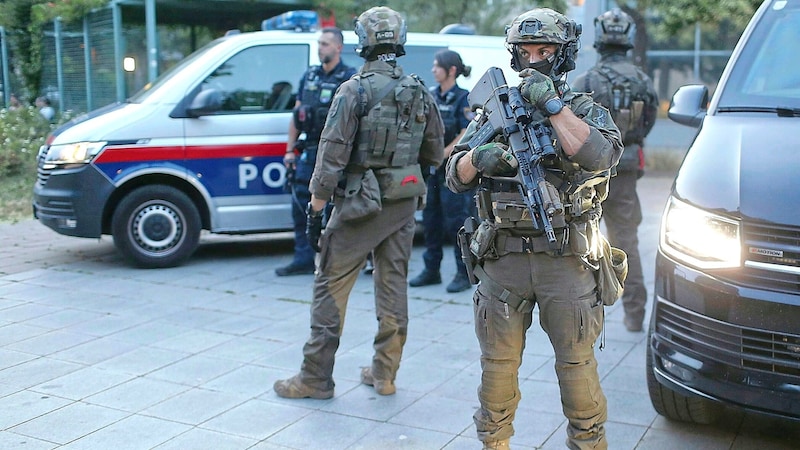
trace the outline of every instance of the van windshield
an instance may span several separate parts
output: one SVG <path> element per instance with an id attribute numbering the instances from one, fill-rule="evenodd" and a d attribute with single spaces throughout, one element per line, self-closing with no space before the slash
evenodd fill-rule
<path id="1" fill-rule="evenodd" d="M 160 75 L 151 83 L 146 84 L 142 89 L 128 99 L 128 102 L 133 103 L 140 103 L 146 100 L 150 95 L 152 93 L 156 91 L 156 87 L 168 80 L 175 74 L 180 72 L 185 67 L 189 65 L 195 60 L 199 58 L 210 49 L 222 42 L 225 38 L 221 38 L 210 42 L 180 61 L 169 69 Z"/>
<path id="2" fill-rule="evenodd" d="M 800 107 L 800 58 L 796 58 L 791 50 L 800 40 L 800 2 L 789 2 L 781 0 L 773 3 L 756 25 L 746 45 L 731 71 L 729 79 L 721 95 L 719 104 L 720 108 L 739 108 L 748 109 L 785 107 L 795 109 Z"/>

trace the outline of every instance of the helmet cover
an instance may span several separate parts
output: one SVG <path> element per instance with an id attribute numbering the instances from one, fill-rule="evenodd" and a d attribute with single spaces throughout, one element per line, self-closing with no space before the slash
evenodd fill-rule
<path id="1" fill-rule="evenodd" d="M 402 54 L 403 46 L 406 41 L 407 28 L 403 17 L 398 13 L 390 8 L 383 6 L 379 6 L 371 8 L 364 12 L 356 19 L 355 26 L 355 32 L 358 38 L 358 44 L 356 50 L 361 56 L 366 56 L 369 50 L 379 45 L 387 45 L 394 46 L 396 51 Z"/>
<path id="2" fill-rule="evenodd" d="M 634 48 L 633 40 L 635 35 L 635 24 L 631 17 L 619 8 L 615 8 L 600 15 L 594 20 L 595 30 L 595 38 L 594 47 L 600 49 L 605 46 L 615 46 L 627 48 Z"/>

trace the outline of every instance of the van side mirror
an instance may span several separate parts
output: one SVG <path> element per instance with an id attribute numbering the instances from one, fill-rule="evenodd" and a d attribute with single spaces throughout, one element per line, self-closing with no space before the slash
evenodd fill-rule
<path id="1" fill-rule="evenodd" d="M 187 108 L 187 114 L 191 117 L 198 117 L 211 114 L 218 111 L 222 108 L 223 100 L 222 93 L 216 89 L 211 88 L 202 90 L 196 95 Z"/>
<path id="2" fill-rule="evenodd" d="M 697 128 L 701 123 L 706 114 L 709 97 L 708 88 L 704 85 L 686 85 L 679 88 L 672 97 L 670 106 L 668 112 L 668 117 L 677 123 Z"/>

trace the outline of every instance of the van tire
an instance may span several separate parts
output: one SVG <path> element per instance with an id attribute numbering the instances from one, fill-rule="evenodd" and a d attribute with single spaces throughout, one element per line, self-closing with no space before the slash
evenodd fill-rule
<path id="1" fill-rule="evenodd" d="M 722 411 L 722 407 L 710 400 L 696 396 L 687 396 L 672 390 L 661 384 L 657 379 L 653 370 L 654 364 L 650 336 L 648 336 L 646 354 L 646 373 L 647 385 L 651 402 L 657 413 L 669 419 L 684 422 L 689 422 L 699 424 L 709 424 L 714 423 Z"/>
<path id="2" fill-rule="evenodd" d="M 125 258 L 137 266 L 145 268 L 160 268 L 177 266 L 186 260 L 197 248 L 201 230 L 201 219 L 197 208 L 187 195 L 174 187 L 163 185 L 152 185 L 138 188 L 132 191 L 123 198 L 114 212 L 112 219 L 112 233 L 115 245 Z"/>

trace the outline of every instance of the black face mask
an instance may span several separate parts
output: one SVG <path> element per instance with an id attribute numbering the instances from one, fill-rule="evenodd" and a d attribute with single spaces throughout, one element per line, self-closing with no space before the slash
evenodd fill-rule
<path id="1" fill-rule="evenodd" d="M 550 76 L 555 60 L 555 55 L 551 55 L 550 57 L 544 60 L 534 63 L 528 63 L 527 67 L 535 70 L 545 75 Z"/>

